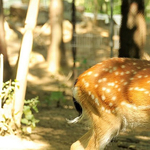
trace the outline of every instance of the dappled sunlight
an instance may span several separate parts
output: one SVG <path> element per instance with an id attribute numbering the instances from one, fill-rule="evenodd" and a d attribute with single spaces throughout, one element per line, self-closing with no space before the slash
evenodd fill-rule
<path id="1" fill-rule="evenodd" d="M 145 136 L 136 136 L 137 139 L 146 141 L 150 141 L 150 135 L 149 137 Z"/>
<path id="2" fill-rule="evenodd" d="M 102 32 L 101 33 L 102 38 L 103 37 L 107 37 L 108 39 L 109 35 L 108 31 L 104 31 Z"/>
<path id="3" fill-rule="evenodd" d="M 69 21 L 65 20 L 63 22 L 63 40 L 65 43 L 71 41 L 72 37 L 72 25 Z"/>

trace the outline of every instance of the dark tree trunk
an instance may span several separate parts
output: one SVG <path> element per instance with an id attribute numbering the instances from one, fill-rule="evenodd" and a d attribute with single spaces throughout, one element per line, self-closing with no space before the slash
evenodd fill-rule
<path id="1" fill-rule="evenodd" d="M 72 22 L 73 28 L 72 41 L 71 40 L 72 45 L 72 49 L 73 63 L 73 76 L 74 80 L 75 80 L 77 76 L 76 63 L 76 38 L 75 34 L 76 34 L 75 28 L 76 20 L 76 11 L 75 4 L 75 0 L 73 0 L 72 3 Z"/>
<path id="2" fill-rule="evenodd" d="M 4 81 L 6 81 L 10 79 L 11 77 L 12 72 L 11 69 L 8 59 L 7 50 L 5 38 L 4 22 L 3 5 L 3 2 L 4 1 L 0 0 L 0 54 L 3 54 L 4 58 Z"/>
<path id="3" fill-rule="evenodd" d="M 119 57 L 139 58 L 141 58 L 143 54 L 143 48 L 145 43 L 146 31 L 146 25 L 144 17 L 144 0 L 122 0 L 121 12 L 122 14 L 122 22 L 120 30 L 120 42 Z"/>

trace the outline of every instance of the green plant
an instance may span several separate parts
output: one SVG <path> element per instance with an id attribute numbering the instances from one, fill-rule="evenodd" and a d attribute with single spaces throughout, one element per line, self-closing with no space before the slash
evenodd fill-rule
<path id="1" fill-rule="evenodd" d="M 90 67 L 87 61 L 87 58 L 83 57 L 79 60 L 76 61 L 80 64 L 77 68 L 78 70 L 83 69 L 85 70 L 89 68 Z"/>
<path id="2" fill-rule="evenodd" d="M 33 98 L 29 100 L 25 100 L 24 104 L 23 113 L 23 117 L 21 121 L 22 125 L 23 124 L 27 126 L 23 127 L 23 132 L 31 133 L 32 129 L 34 129 L 36 127 L 36 123 L 40 122 L 38 121 L 40 120 L 35 119 L 33 112 L 34 112 L 38 113 L 38 109 L 37 106 L 39 102 L 38 97 L 34 97 L 36 98 Z"/>
<path id="3" fill-rule="evenodd" d="M 14 115 L 13 117 L 14 105 L 14 99 L 15 87 L 18 87 L 19 89 L 19 85 L 17 81 L 11 81 L 11 80 L 4 83 L 3 84 L 2 93 L 1 91 L 0 98 L 2 102 L 2 108 L 0 108 L 0 135 L 5 135 L 6 133 L 11 134 L 15 134 L 17 130 L 18 132 L 18 128 L 15 124 Z M 31 129 L 34 128 L 36 124 L 39 120 L 35 119 L 34 114 L 33 116 L 33 111 L 38 112 L 37 105 L 39 101 L 38 102 L 38 97 L 37 97 L 30 100 L 28 100 L 24 102 L 23 114 L 22 123 L 27 126 L 24 126 L 22 127 L 22 131 L 26 131 L 25 130 L 29 133 L 33 130 Z"/>
<path id="4" fill-rule="evenodd" d="M 13 100 L 15 88 L 15 85 L 19 84 L 16 82 L 18 81 L 13 81 L 13 83 L 10 79 L 10 81 L 8 81 L 4 83 L 3 84 L 2 93 L 1 91 L 0 97 L 2 104 L 2 108 L 0 108 L 0 135 L 5 135 L 7 133 L 13 133 L 14 131 L 12 125 L 13 123 L 14 125 L 14 121 L 12 116 L 13 112 Z"/>
<path id="5" fill-rule="evenodd" d="M 46 103 L 49 105 L 51 105 L 51 101 L 56 101 L 56 106 L 59 107 L 60 107 L 60 102 L 62 102 L 60 101 L 65 102 L 65 99 L 64 92 L 60 91 L 53 91 L 53 93 L 52 91 L 50 95 L 46 97 L 45 102 Z"/>

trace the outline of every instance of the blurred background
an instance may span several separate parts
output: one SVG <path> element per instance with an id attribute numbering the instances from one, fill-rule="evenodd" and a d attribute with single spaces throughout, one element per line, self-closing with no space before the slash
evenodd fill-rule
<path id="1" fill-rule="evenodd" d="M 73 84 L 78 75 L 93 65 L 111 57 L 118 57 L 120 52 L 125 52 L 121 43 L 125 43 L 125 48 L 129 50 L 136 47 L 138 50 L 128 52 L 130 58 L 149 59 L 150 49 L 150 0 L 132 0 L 129 2 L 125 0 L 49 0 L 1 0 L 0 25 L 0 51 L 4 58 L 4 82 L 8 81 L 12 83 L 16 79 L 19 83 L 20 89 L 16 91 L 16 96 L 12 84 L 11 87 L 14 95 L 11 103 L 15 102 L 15 106 L 6 107 L 6 98 L 2 98 L 2 104 L 1 109 L 7 109 L 16 110 L 16 112 L 22 112 L 16 118 L 15 124 L 19 127 L 22 126 L 28 126 L 25 130 L 28 138 L 33 142 L 31 147 L 27 145 L 24 149 L 62 150 L 68 150 L 71 144 L 79 138 L 88 128 L 85 122 L 74 125 L 67 125 L 66 118 L 72 119 L 78 115 L 74 109 L 72 101 L 72 90 Z M 145 150 L 150 148 L 150 146 L 140 137 L 130 136 L 122 134 L 112 145 L 114 149 L 118 150 L 122 148 L 127 149 L 132 145 L 136 147 L 141 147 Z M 12 128 L 12 132 L 7 128 L 4 130 L 0 125 L 1 135 L 8 135 L 13 132 L 13 135 L 16 135 L 16 128 Z M 136 13 L 132 17 L 132 4 L 135 4 Z M 142 134 L 148 140 L 150 140 L 150 136 L 147 131 Z M 37 113 L 27 113 L 35 108 L 35 105 L 38 109 Z M 11 149 L 8 144 L 3 144 L 0 148 Z M 131 17 L 132 23 L 128 27 L 128 18 Z M 33 108 L 29 107 L 23 107 L 29 103 L 33 105 Z M 120 40 L 122 37 L 126 37 L 125 41 Z M 128 57 L 125 53 L 120 57 Z M 21 144 L 17 148 L 23 149 Z M 112 147 L 108 146 L 108 150 L 112 150 Z M 28 102 L 24 102 L 24 99 L 29 99 Z M 125 135 L 125 141 L 121 138 Z M 12 138 L 10 138 L 8 142 L 12 142 Z M 33 97 L 38 97 L 38 100 L 33 98 Z M 2 93 L 6 94 L 2 89 Z M 137 38 L 140 38 L 139 43 Z M 6 124 L 11 125 L 10 122 Z M 34 103 L 37 102 L 38 106 Z M 10 83 L 6 86 L 10 86 Z M 132 138 L 133 140 L 127 140 Z"/>

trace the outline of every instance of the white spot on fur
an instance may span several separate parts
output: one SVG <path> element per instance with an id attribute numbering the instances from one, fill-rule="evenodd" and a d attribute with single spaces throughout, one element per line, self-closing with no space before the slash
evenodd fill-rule
<path id="1" fill-rule="evenodd" d="M 130 71 L 126 71 L 126 74 L 130 74 Z"/>
<path id="2" fill-rule="evenodd" d="M 148 94 L 149 94 L 149 91 L 146 91 L 143 93 Z"/>
<path id="3" fill-rule="evenodd" d="M 118 88 L 119 93 L 121 90 L 121 88 Z"/>
<path id="4" fill-rule="evenodd" d="M 99 102 L 97 97 L 95 100 L 95 102 L 99 107 Z"/>
<path id="5" fill-rule="evenodd" d="M 109 106 L 112 107 L 113 105 L 113 103 L 109 103 Z"/>
<path id="6" fill-rule="evenodd" d="M 83 77 L 82 82 L 85 82 L 85 79 Z"/>
<path id="7" fill-rule="evenodd" d="M 137 107 L 135 106 L 133 106 L 133 109 L 137 109 Z"/>
<path id="8" fill-rule="evenodd" d="M 96 84 L 95 87 L 96 88 L 99 86 Z"/>
<path id="9" fill-rule="evenodd" d="M 110 69 L 107 68 L 103 68 L 102 70 L 106 72 Z"/>
<path id="10" fill-rule="evenodd" d="M 127 85 L 128 83 L 129 82 L 124 82 L 124 85 Z"/>
<path id="11" fill-rule="evenodd" d="M 111 90 L 110 89 L 106 89 L 106 92 L 109 93 L 110 93 Z"/>
<path id="12" fill-rule="evenodd" d="M 122 65 L 121 68 L 125 68 L 125 65 Z"/>
<path id="13" fill-rule="evenodd" d="M 98 74 L 94 74 L 94 77 L 98 77 Z"/>
<path id="14" fill-rule="evenodd" d="M 89 91 L 88 94 L 91 95 L 91 91 Z"/>
<path id="15" fill-rule="evenodd" d="M 105 109 L 105 107 L 102 106 L 101 109 L 103 112 Z"/>
<path id="16" fill-rule="evenodd" d="M 115 88 L 118 88 L 118 85 L 115 85 Z"/>
<path id="17" fill-rule="evenodd" d="M 141 67 L 137 67 L 137 69 L 141 69 Z"/>
<path id="18" fill-rule="evenodd" d="M 112 99 L 112 101 L 115 101 L 116 100 L 116 96 L 113 96 Z"/>
<path id="19" fill-rule="evenodd" d="M 127 102 L 122 101 L 124 102 L 121 102 L 121 104 L 122 106 L 127 104 L 125 103 Z"/>
<path id="20" fill-rule="evenodd" d="M 104 102 L 106 99 L 107 98 L 103 95 L 102 94 L 101 98 Z"/>
<path id="21" fill-rule="evenodd" d="M 115 75 L 119 75 L 119 72 L 115 72 Z"/>
<path id="22" fill-rule="evenodd" d="M 99 78 L 98 83 L 101 83 L 102 81 L 102 79 L 100 79 Z"/>
<path id="23" fill-rule="evenodd" d="M 114 71 L 111 69 L 110 68 L 109 73 L 112 73 Z"/>
<path id="24" fill-rule="evenodd" d="M 127 108 L 132 108 L 132 105 L 131 104 L 127 104 L 127 102 L 125 106 L 129 107 Z"/>
<path id="25" fill-rule="evenodd" d="M 74 87 L 73 90 L 73 97 L 76 98 L 78 97 L 78 87 Z"/>
<path id="26" fill-rule="evenodd" d="M 139 74 L 138 78 L 142 78 L 141 74 L 140 76 Z"/>
<path id="27" fill-rule="evenodd" d="M 122 102 L 121 105 L 124 106 L 128 107 L 129 108 L 137 109 L 138 108 L 134 105 L 128 104 L 130 103 Z"/>
<path id="28" fill-rule="evenodd" d="M 128 89 L 130 90 L 130 91 L 134 89 L 132 87 Z"/>
<path id="29" fill-rule="evenodd" d="M 145 91 L 145 89 L 143 88 L 139 88 L 138 91 Z"/>
<path id="30" fill-rule="evenodd" d="M 107 109 L 106 109 L 106 113 L 109 113 L 110 115 L 111 111 Z"/>
<path id="31" fill-rule="evenodd" d="M 119 74 L 123 76 L 124 74 L 124 72 L 122 72 Z"/>
<path id="32" fill-rule="evenodd" d="M 111 82 L 107 84 L 109 85 L 107 86 L 114 86 L 116 84 L 112 82 Z"/>
<path id="33" fill-rule="evenodd" d="M 95 97 L 92 93 L 91 97 L 94 101 Z"/>
<path id="34" fill-rule="evenodd" d="M 134 89 L 138 91 L 139 89 L 139 87 L 135 87 Z"/>
<path id="35" fill-rule="evenodd" d="M 123 79 L 119 82 L 123 82 L 125 80 Z"/>
<path id="36" fill-rule="evenodd" d="M 112 69 L 113 71 L 117 70 L 117 67 L 113 67 Z"/>
<path id="37" fill-rule="evenodd" d="M 85 82 L 85 87 L 89 87 L 89 83 L 87 82 Z"/>
<path id="38" fill-rule="evenodd" d="M 101 80 L 106 81 L 107 81 L 107 78 L 104 78 Z"/>
<path id="39" fill-rule="evenodd" d="M 92 71 L 91 71 L 86 74 L 90 75 L 92 74 Z"/>
<path id="40" fill-rule="evenodd" d="M 102 91 L 105 91 L 106 89 L 106 87 L 102 87 Z"/>

